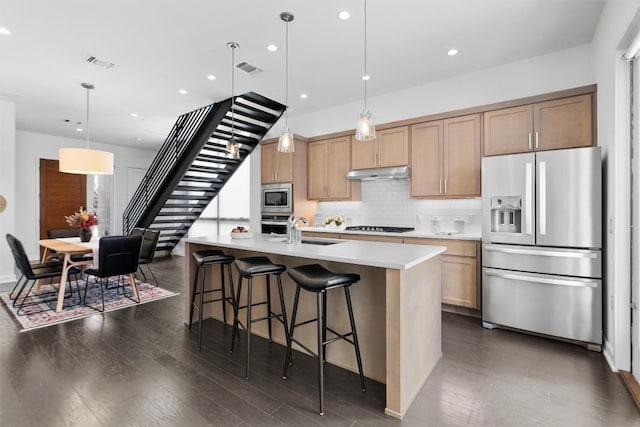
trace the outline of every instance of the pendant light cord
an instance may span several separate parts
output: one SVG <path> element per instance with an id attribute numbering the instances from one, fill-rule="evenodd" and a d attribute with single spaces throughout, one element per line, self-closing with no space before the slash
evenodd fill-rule
<path id="1" fill-rule="evenodd" d="M 364 0 L 364 77 L 363 75 L 364 83 L 364 109 L 366 113 L 367 107 L 367 82 L 368 78 L 367 69 L 367 0 Z"/>
<path id="2" fill-rule="evenodd" d="M 288 128 L 288 81 L 289 57 L 289 29 L 288 31 L 289 22 L 287 19 L 285 27 L 286 28 L 285 35 L 285 40 L 286 38 L 285 45 L 285 102 L 286 106 L 285 115 L 285 128 L 289 129 Z"/>
<path id="3" fill-rule="evenodd" d="M 233 139 L 235 135 L 235 100 L 234 93 L 235 95 L 234 87 L 235 77 L 234 79 L 235 73 L 235 46 L 230 47 L 232 51 L 231 60 L 231 96 L 232 104 L 231 108 L 232 122 L 231 138 Z"/>
<path id="4" fill-rule="evenodd" d="M 86 89 L 86 148 L 89 149 L 90 134 L 89 115 L 90 102 L 89 101 L 90 94 L 90 89 L 88 86 Z"/>

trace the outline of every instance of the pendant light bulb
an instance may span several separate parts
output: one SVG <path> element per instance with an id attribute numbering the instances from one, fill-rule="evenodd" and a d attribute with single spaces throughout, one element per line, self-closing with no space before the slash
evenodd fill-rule
<path id="1" fill-rule="evenodd" d="M 367 82 L 369 79 L 369 75 L 367 72 L 367 0 L 364 0 L 364 74 L 362 79 L 364 83 L 364 107 L 357 122 L 355 138 L 358 141 L 368 141 L 376 139 L 376 133 L 375 126 L 371 117 L 371 114 L 367 107 Z"/>
<path id="2" fill-rule="evenodd" d="M 280 15 L 281 20 L 285 22 L 286 34 L 285 32 L 286 40 L 285 56 L 286 60 L 285 65 L 285 103 L 287 108 L 285 111 L 285 126 L 279 138 L 277 149 L 278 152 L 289 153 L 293 153 L 295 149 L 294 144 L 294 138 L 292 133 L 288 126 L 288 80 L 289 46 L 288 23 L 294 20 L 294 15 L 289 12 L 282 12 Z"/>
<path id="3" fill-rule="evenodd" d="M 235 137 L 235 95 L 234 91 L 235 63 L 235 49 L 239 47 L 239 44 L 232 42 L 228 42 L 226 47 L 230 48 L 232 53 L 231 58 L 231 99 L 232 103 L 231 108 L 231 137 L 227 142 L 226 149 L 228 154 L 234 159 L 240 159 L 240 148 L 238 143 Z"/>
<path id="4" fill-rule="evenodd" d="M 359 141 L 368 141 L 376 139 L 376 133 L 375 126 L 371 117 L 371 114 L 369 110 L 364 110 L 360 115 L 356 128 L 356 134 L 355 138 Z"/>
<path id="5" fill-rule="evenodd" d="M 295 148 L 294 147 L 294 139 L 293 135 L 288 127 L 285 127 L 282 132 L 279 138 L 278 144 L 277 151 L 285 153 L 293 153 Z"/>

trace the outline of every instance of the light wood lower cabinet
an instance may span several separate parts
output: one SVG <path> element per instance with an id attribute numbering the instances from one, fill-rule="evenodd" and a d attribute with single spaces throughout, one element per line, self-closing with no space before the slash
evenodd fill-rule
<path id="1" fill-rule="evenodd" d="M 442 256 L 442 302 L 454 306 L 463 307 L 476 310 L 480 310 L 479 273 L 479 243 L 475 241 L 417 238 L 404 238 L 404 244 L 419 244 L 435 246 L 446 246 L 447 250 Z"/>

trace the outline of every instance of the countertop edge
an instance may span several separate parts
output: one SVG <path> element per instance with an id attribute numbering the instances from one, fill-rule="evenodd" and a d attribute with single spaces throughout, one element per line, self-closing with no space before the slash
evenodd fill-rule
<path id="1" fill-rule="evenodd" d="M 396 237 L 421 238 L 455 240 L 468 240 L 481 241 L 481 233 L 469 233 L 447 234 L 438 234 L 421 230 L 417 230 L 400 233 L 388 232 L 356 231 L 352 230 L 343 230 L 335 228 L 317 227 L 303 227 L 299 228 L 302 232 L 339 233 L 340 234 L 353 234 L 362 235 L 381 236 Z"/>

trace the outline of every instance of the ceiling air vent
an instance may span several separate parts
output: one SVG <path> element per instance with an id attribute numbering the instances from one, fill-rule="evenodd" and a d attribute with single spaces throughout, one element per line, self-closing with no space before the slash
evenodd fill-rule
<path id="1" fill-rule="evenodd" d="M 262 70 L 255 66 L 244 61 L 235 65 L 236 68 L 240 70 L 249 75 L 257 74 L 258 73 L 262 71 Z"/>
<path id="2" fill-rule="evenodd" d="M 85 62 L 93 64 L 99 66 L 103 68 L 110 69 L 115 67 L 115 64 L 107 61 L 101 60 L 97 58 L 94 56 L 87 56 L 89 57 L 85 58 Z"/>

